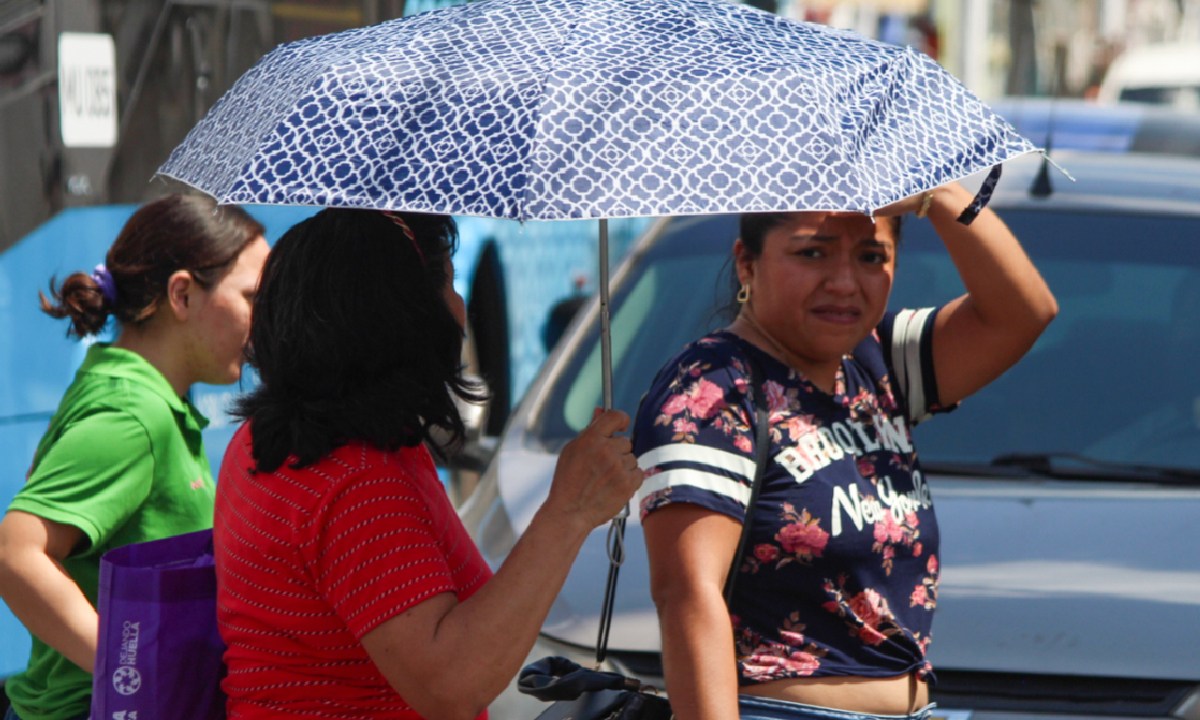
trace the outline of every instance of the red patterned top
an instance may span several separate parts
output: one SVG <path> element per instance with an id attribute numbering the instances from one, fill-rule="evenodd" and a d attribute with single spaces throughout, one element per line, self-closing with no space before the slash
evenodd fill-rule
<path id="1" fill-rule="evenodd" d="M 229 718 L 420 718 L 379 672 L 359 642 L 362 636 L 388 619 L 440 593 L 454 592 L 460 601 L 477 591 L 492 573 L 464 529 L 441 484 L 431 458 L 424 446 L 385 452 L 359 442 L 343 446 L 314 464 L 296 471 L 285 464 L 273 473 L 254 474 L 249 425 L 242 425 L 230 443 L 219 474 L 214 532 L 218 581 L 218 613 L 229 673 L 222 686 L 229 697 Z"/>

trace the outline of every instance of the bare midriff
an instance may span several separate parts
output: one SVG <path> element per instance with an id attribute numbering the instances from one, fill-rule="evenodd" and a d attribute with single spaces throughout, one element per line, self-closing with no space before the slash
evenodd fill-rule
<path id="1" fill-rule="evenodd" d="M 739 688 L 739 693 L 863 713 L 886 715 L 901 715 L 914 712 L 929 704 L 928 684 L 911 674 L 885 678 L 846 677 L 795 678 L 773 681 Z"/>

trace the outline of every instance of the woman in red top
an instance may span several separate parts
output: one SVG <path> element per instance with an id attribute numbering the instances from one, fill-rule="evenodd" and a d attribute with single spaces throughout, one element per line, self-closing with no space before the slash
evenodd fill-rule
<path id="1" fill-rule="evenodd" d="M 479 400 L 478 392 L 460 374 L 465 305 L 452 286 L 453 220 L 442 216 L 328 209 L 292 228 L 271 251 L 255 302 L 249 354 L 263 382 L 238 408 L 245 421 L 229 447 L 220 472 L 215 525 L 219 620 L 227 645 L 229 718 L 480 718 L 522 665 L 586 535 L 624 507 L 642 480 L 627 439 L 615 436 L 629 421 L 620 411 L 604 412 L 562 452 L 549 496 L 494 577 L 459 521 L 437 476 L 428 448 L 443 447 L 434 437 L 461 438 L 464 429 L 453 399 Z"/>

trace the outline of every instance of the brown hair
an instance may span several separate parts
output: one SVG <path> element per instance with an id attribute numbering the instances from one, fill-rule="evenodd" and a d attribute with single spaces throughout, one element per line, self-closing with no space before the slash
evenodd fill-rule
<path id="1" fill-rule="evenodd" d="M 238 206 L 217 206 L 212 197 L 196 194 L 169 194 L 143 205 L 128 220 L 107 253 L 105 264 L 112 280 L 112 292 L 106 297 L 95 275 L 80 271 L 69 275 L 57 289 L 53 277 L 50 283 L 51 300 L 39 291 L 41 309 L 54 318 L 71 318 L 69 333 L 80 337 L 100 332 L 111 313 L 122 323 L 136 325 L 151 317 L 166 293 L 168 278 L 178 270 L 187 270 L 202 288 L 211 288 L 228 273 L 245 247 L 264 233 L 264 227 Z"/>
<path id="2" fill-rule="evenodd" d="M 773 228 L 786 222 L 795 213 L 785 212 L 776 212 L 772 213 L 745 213 L 739 216 L 739 234 L 744 246 L 752 258 L 758 258 L 762 252 L 766 234 Z M 901 234 L 902 216 L 897 215 L 887 217 L 882 220 L 891 224 L 895 243 L 897 248 L 900 244 Z M 734 282 L 737 288 L 736 268 Z"/>

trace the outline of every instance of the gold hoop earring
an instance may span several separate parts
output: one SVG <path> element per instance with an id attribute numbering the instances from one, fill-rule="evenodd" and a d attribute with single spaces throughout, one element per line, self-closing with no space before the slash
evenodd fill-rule
<path id="1" fill-rule="evenodd" d="M 748 284 L 743 283 L 740 288 L 737 294 L 736 299 L 739 304 L 746 304 L 750 298 L 750 292 Z"/>

